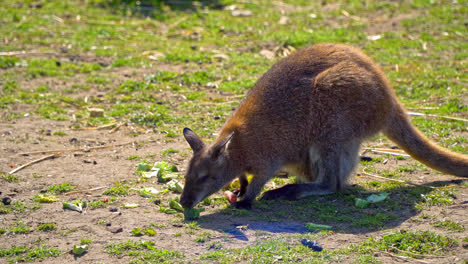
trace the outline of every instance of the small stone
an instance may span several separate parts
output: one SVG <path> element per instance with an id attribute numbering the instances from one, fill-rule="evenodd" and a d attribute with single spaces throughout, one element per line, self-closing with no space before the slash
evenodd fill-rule
<path id="1" fill-rule="evenodd" d="M 97 165 L 97 161 L 94 160 L 93 163 L 93 165 Z"/>
<path id="2" fill-rule="evenodd" d="M 311 241 L 307 239 L 303 238 L 301 241 L 301 242 L 303 245 L 308 247 L 315 251 L 319 252 L 323 250 L 323 247 L 316 242 L 315 240 L 313 241 Z"/>
<path id="3" fill-rule="evenodd" d="M 92 161 L 90 160 L 83 160 L 84 163 L 92 163 Z"/>
<path id="4" fill-rule="evenodd" d="M 114 207 L 109 207 L 109 211 L 112 212 L 117 212 L 118 210 L 118 208 Z"/>
<path id="5" fill-rule="evenodd" d="M 373 160 L 372 157 L 362 155 L 361 157 L 360 155 L 360 160 L 363 161 L 372 161 Z"/>
<path id="6" fill-rule="evenodd" d="M 281 25 L 286 25 L 288 23 L 289 19 L 288 17 L 284 16 L 282 16 L 279 21 L 278 24 Z"/>
<path id="7" fill-rule="evenodd" d="M 247 17 L 252 15 L 252 11 L 248 10 L 232 10 L 231 13 L 232 16 L 237 17 Z"/>
<path id="8" fill-rule="evenodd" d="M 266 49 L 262 49 L 259 53 L 259 54 L 267 59 L 270 59 L 268 60 L 275 58 L 275 53 L 272 51 Z"/>
<path id="9" fill-rule="evenodd" d="M 104 115 L 104 110 L 99 108 L 89 108 L 90 117 L 103 117 Z"/>
<path id="10" fill-rule="evenodd" d="M 107 226 L 111 226 L 111 222 L 107 222 L 105 225 Z"/>
<path id="11" fill-rule="evenodd" d="M 78 139 L 74 137 L 70 138 L 69 141 L 70 143 L 74 143 L 78 142 Z"/>
<path id="12" fill-rule="evenodd" d="M 11 203 L 11 198 L 7 197 L 5 197 L 2 199 L 2 203 L 5 205 L 10 205 Z"/>
<path id="13" fill-rule="evenodd" d="M 44 5 L 43 4 L 42 2 L 32 2 L 34 3 L 30 3 L 29 6 L 31 8 L 40 8 Z"/>
<path id="14" fill-rule="evenodd" d="M 111 233 L 118 233 L 123 232 L 123 228 L 121 227 L 112 227 L 108 229 Z"/>
<path id="15" fill-rule="evenodd" d="M 157 205 L 161 204 L 161 200 L 160 199 L 156 199 L 155 201 L 154 199 L 154 203 Z"/>

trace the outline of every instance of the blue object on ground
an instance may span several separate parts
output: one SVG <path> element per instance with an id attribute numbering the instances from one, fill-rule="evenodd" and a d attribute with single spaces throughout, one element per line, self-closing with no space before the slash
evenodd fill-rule
<path id="1" fill-rule="evenodd" d="M 311 241 L 307 239 L 303 238 L 301 241 L 301 242 L 303 245 L 308 247 L 315 251 L 319 252 L 323 250 L 323 247 L 316 242 L 315 240 L 313 241 Z"/>

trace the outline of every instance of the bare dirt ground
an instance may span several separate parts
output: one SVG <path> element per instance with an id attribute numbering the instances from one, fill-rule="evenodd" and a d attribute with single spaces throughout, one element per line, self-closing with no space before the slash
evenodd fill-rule
<path id="1" fill-rule="evenodd" d="M 24 152 L 89 147 L 134 142 L 123 146 L 94 150 L 88 152 L 78 151 L 63 152 L 59 157 L 43 161 L 28 167 L 18 172 L 19 182 L 8 183 L 3 181 L 0 188 L 2 197 L 9 196 L 15 201 L 23 201 L 26 205 L 31 204 L 32 197 L 52 184 L 71 183 L 79 190 L 112 186 L 115 181 L 135 180 L 139 177 L 134 174 L 136 162 L 126 159 L 132 155 L 153 155 L 152 160 L 161 160 L 161 150 L 171 148 L 187 151 L 186 143 L 181 136 L 171 143 L 164 143 L 162 136 L 155 134 L 146 134 L 135 137 L 126 136 L 132 127 L 123 127 L 113 134 L 109 134 L 109 130 L 69 130 L 70 123 L 46 120 L 31 116 L 7 123 L 0 124 L 0 171 L 11 171 L 10 165 L 18 166 L 48 154 L 37 154 L 26 156 L 18 155 Z M 173 216 L 160 213 L 157 206 L 131 191 L 131 195 L 121 198 L 118 204 L 125 202 L 142 204 L 140 208 L 128 209 L 119 208 L 119 213 L 110 212 L 108 208 L 88 209 L 82 214 L 73 211 L 63 210 L 61 202 L 42 204 L 42 208 L 25 214 L 9 214 L 0 216 L 0 225 L 6 226 L 14 221 L 21 221 L 34 228 L 43 223 L 54 222 L 58 228 L 57 232 L 49 233 L 33 232 L 23 235 L 5 235 L 0 243 L 0 247 L 29 244 L 35 241 L 41 241 L 58 248 L 64 252 L 68 251 L 83 238 L 89 238 L 93 240 L 89 253 L 78 259 L 79 263 L 125 263 L 129 261 L 128 257 L 118 259 L 105 253 L 105 245 L 111 242 L 120 242 L 134 238 L 128 232 L 136 227 L 141 227 L 150 223 L 167 225 L 154 237 L 144 237 L 153 241 L 161 248 L 183 252 L 187 259 L 197 259 L 197 256 L 210 250 L 205 244 L 194 242 L 196 235 L 185 232 L 182 223 L 173 221 Z M 291 233 L 305 232 L 303 223 L 253 221 L 247 217 L 236 217 L 212 211 L 203 212 L 199 222 L 201 228 L 215 233 L 214 241 L 220 241 L 224 248 L 243 247 L 253 244 L 259 240 Z M 393 225 L 376 232 L 365 232 L 361 229 L 344 230 L 320 241 L 328 250 L 338 249 L 344 246 L 357 243 L 370 236 L 378 236 L 393 230 L 437 230 L 429 224 L 430 220 L 418 220 L 418 214 L 408 209 L 402 209 L 399 219 Z M 466 223 L 466 198 L 468 194 L 465 189 L 456 195 L 456 204 L 448 207 L 433 207 L 426 213 L 440 219 L 448 217 L 455 222 Z M 454 177 L 427 172 L 422 174 L 408 175 L 416 183 L 423 183 L 435 181 L 452 181 Z M 66 196 L 57 195 L 63 201 L 73 201 L 77 199 L 92 201 L 106 198 L 100 189 L 89 194 L 83 193 Z M 450 257 L 429 259 L 433 263 L 455 263 L 468 258 L 468 252 L 465 247 L 460 246 L 460 250 Z M 60 257 L 45 259 L 46 263 L 65 263 L 73 261 L 73 255 L 67 254 Z M 227 230 L 236 231 L 236 226 L 249 225 L 248 229 L 231 239 L 225 240 Z M 187 158 L 175 158 L 170 161 L 182 169 L 186 166 Z M 47 135 L 47 130 L 56 131 L 66 131 L 66 136 Z M 390 263 L 398 260 L 381 254 L 379 259 Z M 407 161 L 391 160 L 387 166 L 401 165 Z M 102 219 L 111 223 L 110 228 L 97 222 Z M 465 237 L 466 233 L 454 233 L 452 235 L 461 239 Z M 114 233 L 120 226 L 123 232 Z M 150 184 L 159 189 L 159 184 Z M 180 236 L 173 235 L 180 232 Z"/>
<path id="2" fill-rule="evenodd" d="M 132 132 L 138 131 L 139 127 L 125 126 L 111 134 L 108 129 L 96 130 L 72 130 L 73 121 L 50 121 L 31 114 L 13 121 L 0 123 L 0 171 L 8 172 L 21 165 L 50 154 L 32 154 L 25 156 L 20 153 L 80 148 L 85 149 L 102 146 L 119 145 L 111 147 L 87 151 L 64 151 L 57 158 L 45 160 L 17 172 L 18 182 L 0 181 L 0 196 L 23 202 L 27 206 L 31 206 L 33 197 L 50 186 L 69 182 L 79 190 L 86 190 L 98 187 L 105 187 L 100 190 L 69 195 L 58 194 L 59 202 L 42 204 L 40 209 L 18 214 L 12 213 L 0 216 L 0 227 L 7 227 L 18 221 L 22 221 L 34 230 L 42 223 L 54 223 L 58 229 L 54 232 L 30 232 L 26 234 L 5 234 L 0 241 L 0 248 L 8 248 L 13 245 L 37 245 L 44 243 L 67 253 L 84 238 L 93 240 L 88 253 L 78 258 L 69 253 L 56 258 L 48 258 L 42 261 L 46 263 L 68 263 L 74 261 L 81 263 L 127 263 L 132 259 L 127 256 L 117 258 L 106 253 L 106 244 L 140 239 L 154 241 L 158 248 L 178 251 L 184 254 L 186 262 L 196 263 L 207 262 L 199 259 L 201 254 L 215 250 L 209 244 L 193 241 L 203 232 L 211 232 L 210 242 L 219 242 L 223 248 L 244 248 L 260 241 L 289 234 L 305 233 L 304 222 L 292 221 L 286 215 L 278 221 L 258 220 L 264 211 L 255 207 L 252 211 L 253 217 L 224 214 L 214 207 L 204 212 L 198 222 L 200 229 L 190 233 L 182 220 L 160 212 L 158 206 L 134 192 L 127 196 L 119 197 L 119 201 L 104 208 L 88 209 L 81 213 L 62 209 L 62 202 L 79 200 L 92 201 L 103 200 L 111 198 L 102 194 L 104 190 L 113 186 L 116 181 L 136 181 L 139 177 L 135 172 L 137 161 L 127 159 L 135 155 L 146 158 L 152 162 L 166 160 L 178 167 L 183 175 L 191 153 L 182 135 L 168 142 L 163 135 L 151 132 L 130 136 Z M 454 232 L 435 228 L 432 223 L 449 219 L 466 227 L 467 188 L 462 186 L 460 192 L 455 193 L 455 203 L 449 206 L 433 207 L 423 210 L 430 218 L 420 218 L 421 213 L 413 209 L 414 204 L 410 201 L 399 209 L 391 211 L 397 218 L 377 232 L 364 228 L 352 227 L 347 223 L 333 225 L 340 231 L 319 241 L 328 250 L 336 250 L 360 243 L 370 237 L 378 237 L 393 231 L 404 230 L 428 230 L 453 237 L 460 241 L 466 238 L 466 232 Z M 400 172 L 415 184 L 461 182 L 459 178 L 427 170 L 412 172 Z M 427 257 L 423 260 L 430 263 L 458 263 L 468 259 L 467 242 L 462 242 L 451 255 L 443 257 Z M 23 87 L 36 87 L 43 83 L 59 89 L 70 89 L 69 83 L 77 84 L 82 76 L 77 75 L 69 82 L 49 77 L 36 79 L 28 83 L 21 83 Z M 136 71 L 129 68 L 122 68 L 115 72 L 109 72 L 116 85 L 127 79 L 140 79 L 154 69 Z M 149 222 L 159 226 L 156 236 L 133 237 L 130 232 L 134 228 L 148 226 Z M 402 166 L 414 164 L 413 160 L 389 159 L 387 163 L 376 165 L 378 169 L 392 170 Z M 72 94 L 73 97 L 97 97 L 106 92 L 94 89 Z M 396 263 L 405 261 L 376 251 L 374 256 L 385 263 Z M 13 107 L 12 111 L 19 113 L 29 112 L 31 106 L 19 104 Z M 169 148 L 180 150 L 179 155 L 162 156 L 161 152 Z M 130 209 L 121 208 L 122 203 L 138 203 L 141 207 Z M 286 204 L 279 204 L 278 209 L 293 212 L 297 209 Z M 182 72 L 182 68 L 159 65 L 159 69 Z M 373 179 L 358 175 L 352 183 L 360 183 Z M 167 93 L 163 99 L 182 100 L 178 95 Z M 160 190 L 163 185 L 152 182 L 143 184 Z M 379 145 L 390 146 L 388 142 L 367 142 L 372 146 Z M 347 256 L 341 262 L 351 263 L 354 256 Z M 52 135 L 56 131 L 64 131 L 66 136 Z M 118 212 L 111 212 L 108 207 L 118 207 Z M 373 215 L 372 210 L 364 210 L 363 214 Z M 215 97 L 230 96 L 225 94 L 214 94 Z M 378 154 L 365 154 L 378 158 Z"/>

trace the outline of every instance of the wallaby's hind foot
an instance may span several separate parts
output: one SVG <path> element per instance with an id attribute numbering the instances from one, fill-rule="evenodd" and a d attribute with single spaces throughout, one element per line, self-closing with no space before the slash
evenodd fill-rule
<path id="1" fill-rule="evenodd" d="M 241 201 L 232 203 L 232 206 L 238 209 L 245 209 L 250 210 L 252 207 L 252 201 L 248 200 L 243 200 Z"/>
<path id="2" fill-rule="evenodd" d="M 325 195 L 330 194 L 335 192 L 330 187 L 322 184 L 316 183 L 304 183 L 300 184 L 289 184 L 279 188 L 265 192 L 260 200 L 284 199 L 289 200 L 294 200 L 302 198 L 313 195 Z"/>

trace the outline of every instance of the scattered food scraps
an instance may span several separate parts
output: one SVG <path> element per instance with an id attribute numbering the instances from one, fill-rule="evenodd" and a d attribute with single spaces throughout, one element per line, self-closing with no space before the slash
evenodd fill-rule
<path id="1" fill-rule="evenodd" d="M 140 207 L 140 205 L 135 203 L 124 203 L 123 206 L 123 208 L 135 208 Z"/>
<path id="2" fill-rule="evenodd" d="M 79 256 L 83 255 L 88 249 L 88 245 L 74 245 L 73 249 L 72 251 L 74 255 Z"/>
<path id="3" fill-rule="evenodd" d="M 85 201 L 78 200 L 76 201 L 71 203 L 67 202 L 63 202 L 63 209 L 66 209 L 76 211 L 82 213 L 83 210 L 86 206 L 87 205 Z"/>
<path id="4" fill-rule="evenodd" d="M 199 218 L 200 214 L 200 212 L 202 212 L 206 209 L 202 208 L 200 209 L 194 208 L 187 208 L 185 209 L 184 210 L 184 219 L 187 220 L 195 220 Z"/>
<path id="5" fill-rule="evenodd" d="M 184 187 L 178 180 L 174 179 L 170 181 L 165 185 L 169 188 L 168 189 L 176 193 L 180 193 L 182 192 Z"/>
<path id="6" fill-rule="evenodd" d="M 171 200 L 170 199 L 169 207 L 173 209 L 178 211 L 183 212 L 184 210 L 180 203 L 175 199 Z"/>
<path id="7" fill-rule="evenodd" d="M 382 201 L 386 199 L 389 195 L 389 193 L 385 192 L 384 192 L 377 194 L 373 194 L 367 197 L 367 199 L 355 198 L 355 206 L 362 209 L 367 207 L 369 204 L 370 203 L 377 203 Z"/>
<path id="8" fill-rule="evenodd" d="M 224 195 L 228 200 L 231 204 L 237 201 L 237 197 L 233 192 L 229 191 L 225 191 L 224 194 Z"/>

